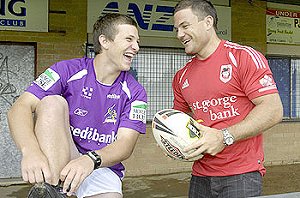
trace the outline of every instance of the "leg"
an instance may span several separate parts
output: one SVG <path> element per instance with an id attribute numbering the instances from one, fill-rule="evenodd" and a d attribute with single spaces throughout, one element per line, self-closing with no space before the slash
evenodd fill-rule
<path id="1" fill-rule="evenodd" d="M 92 196 L 88 196 L 84 198 L 122 198 L 123 196 L 121 194 L 117 193 L 103 193 L 105 194 L 100 194 Z"/>
<path id="2" fill-rule="evenodd" d="M 55 185 L 58 183 L 59 177 L 60 172 L 65 165 L 76 155 L 75 146 L 72 140 L 69 128 L 69 118 L 68 105 L 64 98 L 60 96 L 47 96 L 41 100 L 41 102 L 37 108 L 36 114 L 36 118 L 35 133 L 41 149 L 47 158 L 48 160 L 50 169 L 52 173 L 52 179 L 51 184 Z"/>
<path id="3" fill-rule="evenodd" d="M 189 198 L 212 198 L 211 186 L 210 177 L 204 177 L 192 176 L 190 183 L 189 192 Z"/>
<path id="4" fill-rule="evenodd" d="M 100 168 L 95 170 L 80 184 L 80 185 L 76 193 L 77 197 L 80 198 L 122 198 L 122 182 L 119 177 L 112 170 L 108 168 Z"/>
<path id="5" fill-rule="evenodd" d="M 252 197 L 261 196 L 262 190 L 262 177 L 260 173 L 256 171 L 257 172 L 252 172 L 239 175 L 230 176 L 228 177 L 224 177 L 222 180 L 223 187 L 223 191 L 220 193 L 220 197 L 225 198 L 231 198 L 248 197 Z"/>

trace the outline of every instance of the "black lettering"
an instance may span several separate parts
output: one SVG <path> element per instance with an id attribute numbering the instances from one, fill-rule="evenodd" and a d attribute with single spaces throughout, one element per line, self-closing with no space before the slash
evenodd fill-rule
<path id="1" fill-rule="evenodd" d="M 296 27 L 300 28 L 300 26 L 299 19 L 294 19 L 294 27 Z"/>

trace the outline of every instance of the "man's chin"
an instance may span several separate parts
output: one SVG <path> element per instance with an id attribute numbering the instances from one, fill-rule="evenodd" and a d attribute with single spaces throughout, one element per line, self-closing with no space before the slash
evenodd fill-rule
<path id="1" fill-rule="evenodd" d="M 130 66 L 126 67 L 124 67 L 126 66 L 122 67 L 122 71 L 129 71 L 130 70 Z"/>
<path id="2" fill-rule="evenodd" d="M 188 55 L 195 55 L 196 53 L 187 49 L 185 49 L 185 53 Z"/>

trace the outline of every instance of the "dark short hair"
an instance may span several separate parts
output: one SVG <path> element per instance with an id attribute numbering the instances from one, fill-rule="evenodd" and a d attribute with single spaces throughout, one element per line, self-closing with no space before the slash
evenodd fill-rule
<path id="1" fill-rule="evenodd" d="M 118 33 L 117 25 L 126 24 L 135 26 L 137 29 L 137 24 L 130 16 L 122 14 L 116 13 L 108 13 L 103 16 L 99 17 L 97 21 L 95 23 L 93 27 L 93 41 L 95 54 L 98 54 L 102 52 L 101 46 L 99 42 L 99 35 L 103 35 L 108 39 L 112 41 L 116 38 L 115 37 Z"/>
<path id="2" fill-rule="evenodd" d="M 198 20 L 202 20 L 207 16 L 209 15 L 213 17 L 214 21 L 214 23 L 213 25 L 215 30 L 217 31 L 217 27 L 218 19 L 216 10 L 212 3 L 208 0 L 182 0 L 175 6 L 174 13 L 174 14 L 179 11 L 184 9 L 191 8 L 192 12 L 198 17 Z"/>

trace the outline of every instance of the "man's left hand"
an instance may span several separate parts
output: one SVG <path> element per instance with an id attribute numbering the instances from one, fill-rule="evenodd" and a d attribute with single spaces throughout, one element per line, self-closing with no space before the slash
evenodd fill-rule
<path id="1" fill-rule="evenodd" d="M 220 152 L 225 148 L 225 144 L 223 142 L 223 135 L 221 131 L 213 128 L 207 127 L 198 123 L 197 122 L 196 126 L 200 131 L 202 134 L 201 138 L 185 148 L 184 150 L 185 152 L 189 152 L 192 150 L 195 150 L 187 156 L 187 160 L 188 159 L 192 158 L 201 154 L 209 154 L 213 156 L 214 156 Z"/>
<path id="2" fill-rule="evenodd" d="M 94 164 L 92 160 L 86 155 L 83 155 L 78 158 L 70 161 L 63 169 L 61 172 L 60 177 L 61 181 L 63 181 L 63 192 L 68 194 L 67 195 L 67 196 L 71 196 L 77 190 L 79 186 L 82 182 L 94 169 Z"/>

